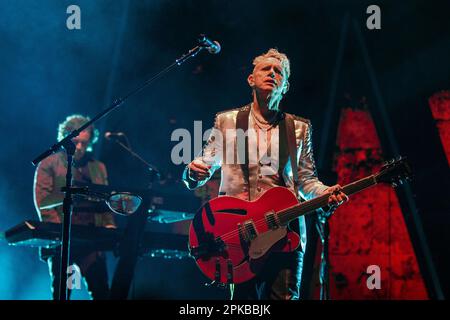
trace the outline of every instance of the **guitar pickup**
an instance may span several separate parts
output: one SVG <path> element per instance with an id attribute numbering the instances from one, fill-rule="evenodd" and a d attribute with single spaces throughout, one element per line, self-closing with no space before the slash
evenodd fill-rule
<path id="1" fill-rule="evenodd" d="M 265 214 L 265 220 L 268 228 L 272 230 L 279 228 L 280 224 L 278 217 L 275 212 L 272 211 Z"/>
<path id="2" fill-rule="evenodd" d="M 257 236 L 257 232 L 253 222 L 252 220 L 248 220 L 248 221 L 243 222 L 243 224 L 238 223 L 238 229 L 239 235 L 241 239 L 248 243 L 252 241 Z"/>

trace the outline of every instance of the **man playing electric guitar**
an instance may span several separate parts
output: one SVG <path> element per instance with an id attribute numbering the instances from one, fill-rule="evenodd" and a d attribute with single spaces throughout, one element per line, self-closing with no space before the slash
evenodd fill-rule
<path id="1" fill-rule="evenodd" d="M 223 112 L 217 114 L 213 130 L 201 154 L 188 165 L 183 174 L 183 180 L 190 190 L 204 185 L 217 169 L 221 168 L 221 182 L 219 196 L 224 195 L 251 201 L 258 199 L 265 191 L 277 186 L 287 187 L 298 197 L 307 200 L 329 193 L 329 204 L 335 207 L 346 201 L 347 197 L 341 190 L 339 185 L 328 187 L 318 180 L 314 164 L 311 135 L 311 125 L 308 120 L 280 111 L 280 102 L 289 89 L 290 64 L 286 55 L 271 48 L 268 52 L 255 58 L 253 62 L 254 68 L 247 80 L 252 89 L 253 101 L 244 107 Z M 300 233 L 300 244 L 297 250 L 290 252 L 274 252 L 269 255 L 257 276 L 248 281 L 230 286 L 233 299 L 298 299 L 303 258 L 306 242 L 306 231 L 304 215 L 292 222 L 291 227 Z M 245 143 L 239 143 L 239 130 L 247 134 L 244 139 Z"/>

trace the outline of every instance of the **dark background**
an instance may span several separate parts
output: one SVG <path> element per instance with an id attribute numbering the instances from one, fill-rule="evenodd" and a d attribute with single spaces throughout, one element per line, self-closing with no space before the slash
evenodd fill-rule
<path id="1" fill-rule="evenodd" d="M 0 155 L 0 226 L 1 232 L 26 219 L 36 218 L 32 197 L 33 167 L 30 161 L 55 141 L 57 125 L 70 113 L 94 115 L 116 98 L 122 96 L 194 46 L 198 35 L 204 32 L 221 43 L 222 51 L 217 55 L 202 53 L 129 100 L 97 125 L 101 131 L 121 131 L 126 133 L 134 150 L 164 173 L 168 182 L 163 189 L 176 199 L 194 196 L 178 182 L 183 166 L 171 164 L 170 151 L 176 143 L 169 139 L 175 128 L 185 128 L 192 132 L 194 119 L 203 121 L 203 131 L 211 126 L 215 112 L 246 104 L 251 98 L 246 78 L 252 69 L 251 60 L 273 46 L 287 54 L 291 61 L 290 90 L 283 104 L 286 110 L 311 120 L 314 127 L 314 143 L 319 170 L 327 183 L 333 183 L 330 173 L 339 109 L 348 106 L 357 107 L 364 96 L 372 113 L 387 158 L 401 154 L 410 158 L 415 175 L 411 188 L 419 223 L 425 234 L 429 251 L 424 253 L 417 237 L 417 220 L 413 220 L 411 212 L 405 211 L 405 218 L 419 259 L 429 253 L 443 291 L 448 296 L 450 224 L 448 164 L 427 101 L 432 94 L 450 87 L 450 24 L 448 18 L 450 1 L 214 1 L 98 0 L 57 1 L 1 0 L 0 5 L 0 92 L 2 147 Z M 134 292 L 142 297 L 187 298 L 206 298 L 223 297 L 223 292 L 201 288 L 202 279 L 192 261 L 143 259 L 138 266 Z M 49 280 L 45 264 L 38 261 L 36 249 L 11 247 L 0 243 L 0 299 L 50 299 Z M 96 146 L 96 155 L 108 165 L 111 183 L 139 187 L 146 186 L 150 178 L 143 167 L 115 145 L 101 139 Z M 367 5 L 376 4 L 381 8 L 381 30 L 366 29 Z M 66 29 L 67 7 L 76 3 L 81 9 L 81 30 Z M 421 259 L 424 277 L 430 278 L 424 263 Z M 84 292 L 77 292 L 74 297 L 85 298 Z M 431 291 L 437 289 L 427 281 Z"/>

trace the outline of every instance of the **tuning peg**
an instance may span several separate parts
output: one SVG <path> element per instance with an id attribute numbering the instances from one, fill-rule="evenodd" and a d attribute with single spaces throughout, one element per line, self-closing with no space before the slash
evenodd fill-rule
<path id="1" fill-rule="evenodd" d="M 396 188 L 397 186 L 398 185 L 394 182 L 391 183 L 391 184 L 393 188 Z"/>

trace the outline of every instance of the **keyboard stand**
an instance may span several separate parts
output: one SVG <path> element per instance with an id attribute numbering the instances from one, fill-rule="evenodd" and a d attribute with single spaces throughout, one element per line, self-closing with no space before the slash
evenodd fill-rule
<path id="1" fill-rule="evenodd" d="M 114 273 L 110 293 L 110 299 L 115 300 L 124 300 L 128 298 L 132 280 L 133 280 L 134 272 L 139 254 L 140 245 L 148 217 L 148 211 L 150 207 L 151 191 L 146 194 L 140 194 L 143 200 L 141 205 L 137 211 L 127 218 L 128 222 L 124 232 L 123 237 L 119 242 L 118 249 L 119 259 Z"/>

